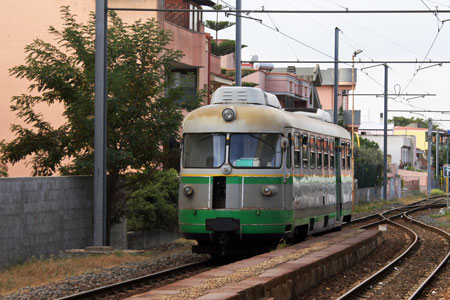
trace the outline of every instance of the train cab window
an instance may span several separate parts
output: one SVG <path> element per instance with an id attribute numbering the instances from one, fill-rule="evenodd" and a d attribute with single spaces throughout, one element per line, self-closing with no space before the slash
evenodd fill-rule
<path id="1" fill-rule="evenodd" d="M 341 142 L 341 160 L 342 158 L 341 168 L 344 169 L 346 168 L 346 144 L 343 142 Z"/>
<path id="2" fill-rule="evenodd" d="M 206 134 L 185 134 L 183 144 L 183 164 L 184 168 L 219 168 L 225 163 L 225 134 L 216 134 L 208 133 Z"/>
<path id="3" fill-rule="evenodd" d="M 232 134 L 230 140 L 230 162 L 233 167 L 238 168 L 280 168 L 282 161 L 281 134 L 273 133 L 245 133 L 240 134 Z"/>
<path id="4" fill-rule="evenodd" d="M 300 168 L 301 164 L 301 151 L 300 147 L 301 143 L 300 139 L 300 135 L 299 133 L 295 133 L 294 142 L 294 164 L 296 168 Z"/>
<path id="5" fill-rule="evenodd" d="M 330 139 L 329 143 L 330 161 L 330 168 L 332 171 L 335 167 L 335 144 L 334 140 L 332 140 Z"/>
<path id="6" fill-rule="evenodd" d="M 324 168 L 325 169 L 327 170 L 329 166 L 329 162 L 328 145 L 328 140 L 326 139 L 324 139 L 323 144 L 323 152 L 324 160 L 323 164 Z"/>
<path id="7" fill-rule="evenodd" d="M 316 167 L 316 145 L 315 140 L 316 140 L 314 136 L 310 136 L 310 168 L 312 169 Z"/>
<path id="8" fill-rule="evenodd" d="M 350 143 L 348 143 L 346 144 L 347 158 L 347 169 L 351 169 L 351 150 Z"/>
<path id="9" fill-rule="evenodd" d="M 289 169 L 292 167 L 292 137 L 290 133 L 288 136 L 289 144 L 287 148 L 286 155 L 286 168 Z"/>
<path id="10" fill-rule="evenodd" d="M 322 168 L 323 154 L 323 140 L 322 138 L 318 138 L 317 145 L 317 168 L 320 169 Z"/>
<path id="11" fill-rule="evenodd" d="M 309 168 L 308 149 L 308 135 L 304 134 L 303 136 L 302 134 L 302 154 L 303 164 L 303 168 Z"/>

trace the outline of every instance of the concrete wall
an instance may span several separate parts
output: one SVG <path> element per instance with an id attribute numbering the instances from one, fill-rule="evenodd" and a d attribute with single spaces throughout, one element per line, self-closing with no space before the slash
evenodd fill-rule
<path id="1" fill-rule="evenodd" d="M 38 256 L 57 252 L 61 250 L 76 248 L 83 248 L 93 244 L 93 181 L 91 177 L 83 177 L 41 177 L 19 178 L 0 178 L 0 267 L 10 264 L 20 262 L 33 255 Z"/>
<path id="2" fill-rule="evenodd" d="M 366 188 L 356 189 L 356 204 L 360 203 L 365 202 L 373 201 L 382 199 L 382 193 L 381 187 L 369 187 L 371 188 Z"/>
<path id="3" fill-rule="evenodd" d="M 151 230 L 153 231 L 135 232 L 128 232 L 127 237 L 127 248 L 136 250 L 145 249 L 156 246 L 171 242 L 179 238 L 180 237 L 178 232 L 171 232 L 160 230 Z"/>

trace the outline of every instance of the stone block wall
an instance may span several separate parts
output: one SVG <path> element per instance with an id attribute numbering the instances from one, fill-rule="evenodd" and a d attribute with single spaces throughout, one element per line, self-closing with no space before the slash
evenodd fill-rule
<path id="1" fill-rule="evenodd" d="M 23 261 L 31 256 L 38 256 L 57 252 L 63 250 L 75 248 L 83 248 L 93 244 L 93 177 L 79 177 L 37 177 L 15 178 L 0 178 L 0 267 Z"/>

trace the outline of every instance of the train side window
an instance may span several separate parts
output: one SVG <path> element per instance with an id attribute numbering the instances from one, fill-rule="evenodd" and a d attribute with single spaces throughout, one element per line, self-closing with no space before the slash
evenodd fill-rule
<path id="1" fill-rule="evenodd" d="M 290 169 L 292 165 L 292 157 L 291 159 L 292 153 L 292 145 L 291 134 L 288 135 L 289 145 L 286 152 L 286 168 Z"/>
<path id="2" fill-rule="evenodd" d="M 316 167 L 316 147 L 315 138 L 314 136 L 310 136 L 310 145 L 309 143 L 310 149 L 310 168 L 312 169 Z"/>
<path id="3" fill-rule="evenodd" d="M 294 144 L 294 163 L 296 168 L 299 168 L 301 165 L 301 148 L 300 133 L 295 133 Z"/>
<path id="4" fill-rule="evenodd" d="M 330 168 L 332 171 L 335 167 L 335 145 L 334 140 L 330 139 L 329 143 L 330 159 Z"/>
<path id="5" fill-rule="evenodd" d="M 347 169 L 351 169 L 351 150 L 350 143 L 348 143 L 346 144 L 347 156 Z"/>
<path id="6" fill-rule="evenodd" d="M 341 142 L 341 157 L 342 161 L 341 168 L 344 169 L 346 168 L 346 144 L 343 142 Z"/>
<path id="7" fill-rule="evenodd" d="M 325 139 L 323 141 L 323 149 L 324 161 L 323 165 L 326 170 L 328 169 L 329 163 L 328 146 L 328 141 L 329 140 Z"/>
<path id="8" fill-rule="evenodd" d="M 323 149 L 323 139 L 319 137 L 317 140 L 317 168 L 320 169 L 322 168 L 322 163 L 323 155 L 322 157 Z"/>
<path id="9" fill-rule="evenodd" d="M 303 168 L 309 168 L 308 150 L 308 135 L 306 134 L 305 133 L 302 137 L 302 154 L 303 164 Z"/>

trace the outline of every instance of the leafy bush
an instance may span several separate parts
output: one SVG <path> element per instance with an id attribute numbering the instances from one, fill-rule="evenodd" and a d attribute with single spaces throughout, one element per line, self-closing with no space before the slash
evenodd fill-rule
<path id="1" fill-rule="evenodd" d="M 432 189 L 431 192 L 431 196 L 434 196 L 445 195 L 447 194 L 443 191 L 439 189 Z"/>
<path id="2" fill-rule="evenodd" d="M 179 181 L 177 172 L 173 169 L 169 169 L 156 172 L 150 176 L 145 185 L 130 194 L 127 213 L 128 225 L 128 230 L 144 230 L 161 229 L 173 231 L 177 231 L 177 205 Z"/>

